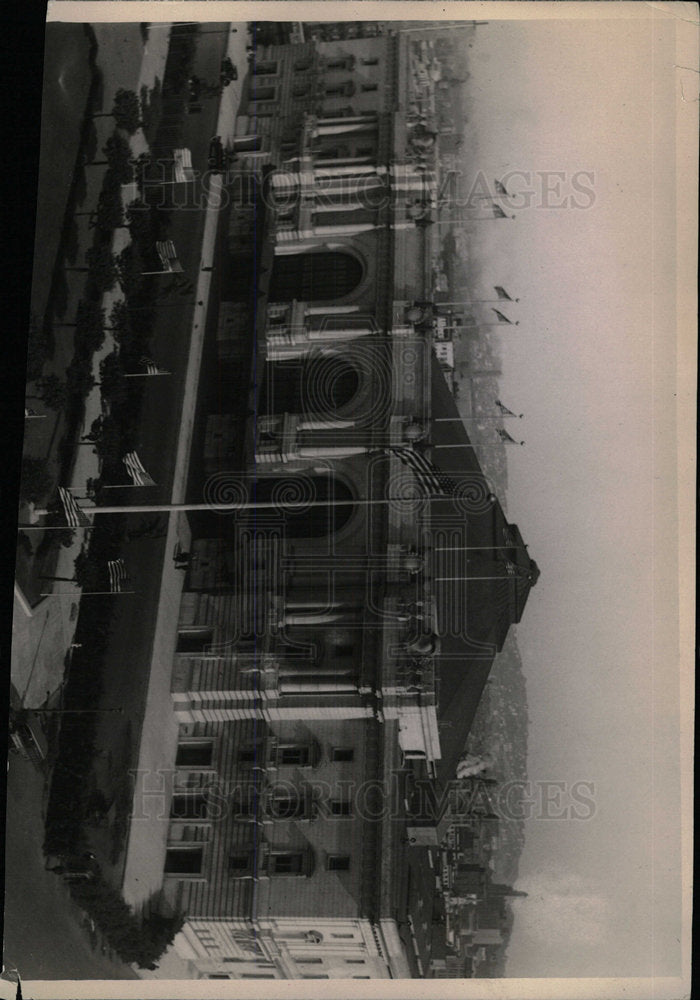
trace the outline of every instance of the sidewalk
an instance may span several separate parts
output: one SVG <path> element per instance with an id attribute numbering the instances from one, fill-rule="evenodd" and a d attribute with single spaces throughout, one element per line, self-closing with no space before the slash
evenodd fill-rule
<path id="1" fill-rule="evenodd" d="M 159 606 L 154 628 L 154 641 L 147 696 L 144 712 L 138 764 L 142 784 L 137 783 L 135 794 L 160 788 L 159 771 L 168 771 L 173 767 L 178 735 L 178 725 L 172 710 L 171 677 L 177 639 L 177 624 L 184 577 L 166 557 L 161 577 Z M 123 897 L 132 905 L 139 906 L 161 888 L 169 822 L 166 812 L 164 816 L 159 796 L 151 796 L 138 803 L 138 815 L 147 817 L 131 823 L 126 852 L 123 886 Z M 171 502 L 184 502 L 194 427 L 195 408 L 208 310 L 212 272 L 199 270 L 195 300 L 203 303 L 195 308 L 187 369 Z M 211 192 L 206 214 L 201 256 L 202 267 L 209 266 L 214 259 L 222 180 L 219 175 L 210 180 Z M 222 96 L 216 130 L 224 142 L 232 136 L 243 83 L 237 81 L 226 88 Z M 178 542 L 187 550 L 190 545 L 190 533 L 186 515 L 170 514 L 165 553 L 171 553 Z M 238 32 L 229 37 L 227 55 L 240 67 L 239 76 L 244 76 L 246 34 L 244 25 L 238 25 Z"/>
<path id="2" fill-rule="evenodd" d="M 81 590 L 68 582 L 52 582 L 47 580 L 45 590 L 54 592 L 31 610 L 16 584 L 13 611 L 13 633 L 11 675 L 25 707 L 39 707 L 48 695 L 55 692 L 63 680 L 65 656 L 75 633 Z M 170 38 L 170 24 L 162 24 L 149 34 L 148 44 L 144 47 L 138 80 L 134 88 L 137 94 L 142 86 L 152 87 L 156 78 L 163 79 Z M 65 485 L 79 495 L 85 489 L 87 479 L 99 476 L 98 458 L 89 445 L 79 445 L 76 451 L 70 482 Z M 78 529 L 72 546 L 60 549 L 54 575 L 72 579 L 75 561 L 87 538 L 87 533 Z M 85 433 L 102 411 L 100 387 L 95 385 L 85 400 L 85 416 L 81 433 Z M 114 350 L 115 343 L 111 333 L 106 331 L 104 345 L 94 354 L 92 372 L 94 381 L 99 382 L 101 361 Z M 107 318 L 116 302 L 123 300 L 122 292 L 117 288 L 104 294 L 101 304 Z M 112 254 L 119 254 L 130 241 L 128 230 L 118 229 L 113 233 Z M 135 157 L 149 148 L 140 128 L 129 140 Z M 119 71 L 113 81 L 105 80 L 105 96 L 108 103 L 112 102 L 117 89 L 124 84 Z M 134 185 L 123 185 L 121 191 L 125 208 L 137 195 Z M 101 40 L 103 55 L 109 63 L 109 54 L 104 51 L 108 37 Z"/>

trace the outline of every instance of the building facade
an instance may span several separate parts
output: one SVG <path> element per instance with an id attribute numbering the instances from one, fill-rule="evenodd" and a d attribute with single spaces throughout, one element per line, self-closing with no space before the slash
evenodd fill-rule
<path id="1" fill-rule="evenodd" d="M 235 131 L 236 169 L 227 178 L 233 204 L 226 222 L 229 259 L 254 253 L 256 282 L 250 302 L 221 301 L 216 341 L 220 361 L 250 373 L 236 413 L 209 415 L 204 448 L 205 499 L 241 502 L 236 514 L 204 513 L 191 516 L 191 562 L 179 610 L 171 689 L 178 738 L 171 783 L 164 794 L 168 828 L 163 843 L 161 899 L 187 916 L 175 946 L 193 976 L 208 978 L 400 978 L 418 974 L 405 923 L 406 779 L 416 768 L 435 781 L 444 758 L 439 729 L 441 661 L 466 669 L 469 655 L 488 665 L 512 621 L 518 620 L 536 571 L 518 537 L 504 545 L 505 519 L 466 442 L 455 446 L 470 457 L 440 478 L 435 433 L 435 379 L 444 379 L 434 357 L 432 329 L 415 303 L 429 297 L 429 214 L 438 193 L 434 133 L 407 109 L 408 59 L 404 38 L 387 33 L 374 37 L 271 46 L 254 54 Z M 457 539 L 475 554 L 457 564 L 442 555 Z M 255 198 L 239 198 L 253 175 Z"/>

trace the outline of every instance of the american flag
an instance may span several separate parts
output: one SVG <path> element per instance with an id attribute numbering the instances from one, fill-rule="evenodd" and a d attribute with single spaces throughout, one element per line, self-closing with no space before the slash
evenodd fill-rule
<path id="1" fill-rule="evenodd" d="M 504 185 L 499 180 L 495 180 L 494 184 L 496 193 L 501 196 L 510 197 Z"/>
<path id="2" fill-rule="evenodd" d="M 170 374 L 167 371 L 160 369 L 156 363 L 150 358 L 145 356 L 141 358 L 141 364 L 145 367 L 147 375 L 151 376 L 164 375 Z"/>
<path id="3" fill-rule="evenodd" d="M 155 485 L 155 481 L 148 474 L 144 468 L 136 452 L 132 452 L 126 454 L 123 458 L 123 462 L 132 481 L 135 486 L 151 486 Z"/>
<path id="4" fill-rule="evenodd" d="M 499 205 L 493 203 L 492 206 L 493 213 L 496 218 L 507 218 L 507 215 Z"/>
<path id="5" fill-rule="evenodd" d="M 517 442 L 505 429 L 499 428 L 497 431 L 497 433 L 503 442 L 524 445 L 524 441 Z"/>
<path id="6" fill-rule="evenodd" d="M 176 183 L 185 183 L 194 180 L 196 176 L 192 166 L 192 160 L 190 148 L 173 149 L 174 169 L 174 178 Z"/>
<path id="7" fill-rule="evenodd" d="M 62 504 L 68 526 L 75 528 L 83 526 L 88 526 L 92 523 L 77 503 L 73 495 L 66 489 L 62 487 L 58 487 L 59 498 Z"/>
<path id="8" fill-rule="evenodd" d="M 515 417 L 522 418 L 524 414 L 517 415 L 503 404 L 499 399 L 495 400 L 495 404 L 498 408 L 500 412 L 503 416 Z"/>
<path id="9" fill-rule="evenodd" d="M 121 593 L 123 584 L 127 582 L 128 576 L 125 565 L 124 560 L 120 559 L 108 561 L 107 566 L 109 574 L 109 587 L 111 593 Z"/>
<path id="10" fill-rule="evenodd" d="M 500 322 L 510 325 L 512 325 L 512 321 L 506 316 L 496 308 L 492 307 L 492 309 L 498 318 Z"/>
<path id="11" fill-rule="evenodd" d="M 503 300 L 512 301 L 518 301 L 517 299 L 513 300 L 512 298 L 502 286 L 493 286 L 496 293 L 499 299 Z"/>
<path id="12" fill-rule="evenodd" d="M 172 240 L 156 242 L 156 250 L 160 259 L 164 271 L 175 273 L 179 273 L 184 270 L 178 259 L 176 249 Z"/>
<path id="13" fill-rule="evenodd" d="M 454 479 L 445 473 L 418 451 L 408 447 L 393 447 L 388 450 L 413 472 L 420 485 L 425 489 L 428 494 L 443 496 L 454 496 L 457 489 L 457 484 Z"/>

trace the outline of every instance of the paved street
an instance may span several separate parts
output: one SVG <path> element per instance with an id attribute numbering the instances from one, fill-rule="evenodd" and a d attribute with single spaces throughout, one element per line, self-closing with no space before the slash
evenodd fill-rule
<path id="1" fill-rule="evenodd" d="M 18 969 L 23 980 L 40 979 L 99 979 L 136 978 L 131 968 L 102 954 L 99 943 L 91 944 L 89 931 L 81 923 L 83 915 L 70 898 L 67 887 L 58 876 L 45 870 L 41 847 L 44 833 L 41 811 L 45 775 L 38 767 L 10 754 L 7 787 L 7 819 L 5 873 L 5 922 L 4 963 L 6 971 Z"/>

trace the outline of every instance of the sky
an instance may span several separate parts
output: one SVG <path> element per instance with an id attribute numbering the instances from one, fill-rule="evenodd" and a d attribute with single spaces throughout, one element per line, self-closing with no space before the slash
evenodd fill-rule
<path id="1" fill-rule="evenodd" d="M 501 399 L 524 418 L 516 430 L 527 446 L 508 450 L 508 507 L 542 572 L 517 631 L 527 683 L 530 722 L 528 769 L 530 780 L 565 782 L 564 805 L 576 781 L 593 782 L 594 815 L 587 819 L 546 819 L 540 800 L 528 822 L 517 887 L 530 895 L 514 904 L 516 919 L 508 954 L 508 976 L 635 976 L 680 974 L 678 670 L 672 601 L 676 587 L 671 558 L 675 532 L 672 388 L 666 379 L 675 347 L 673 224 L 675 213 L 673 168 L 673 35 L 668 23 L 634 20 L 491 22 L 478 28 L 469 59 L 471 103 L 464 171 L 482 170 L 489 183 L 512 172 L 508 191 L 528 194 L 528 206 L 515 209 L 516 220 L 487 221 L 477 228 L 474 248 L 484 298 L 497 283 L 522 300 L 509 311 L 521 324 L 502 335 Z M 543 190 L 542 171 L 560 171 L 563 176 L 554 195 Z"/>

